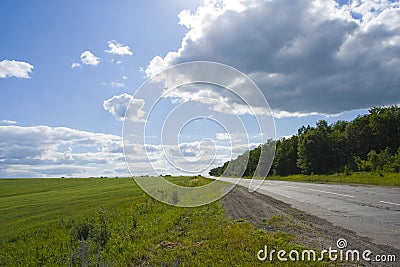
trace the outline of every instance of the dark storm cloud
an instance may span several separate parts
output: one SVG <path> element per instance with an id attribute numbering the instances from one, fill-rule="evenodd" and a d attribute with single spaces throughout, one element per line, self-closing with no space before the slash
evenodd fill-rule
<path id="1" fill-rule="evenodd" d="M 347 5 L 340 5 L 333 1 L 300 1 L 281 0 L 263 1 L 240 1 L 240 8 L 216 8 L 217 1 L 206 4 L 194 14 L 184 13 L 180 15 L 182 24 L 188 25 L 189 30 L 182 42 L 181 48 L 176 52 L 171 52 L 163 58 L 158 57 L 154 58 L 145 72 L 151 74 L 157 67 L 195 60 L 207 60 L 221 62 L 232 66 L 244 72 L 254 79 L 268 99 L 271 106 L 276 112 L 305 113 L 323 113 L 330 114 L 377 105 L 395 104 L 400 103 L 400 8 L 398 1 L 363 1 L 351 2 Z"/>

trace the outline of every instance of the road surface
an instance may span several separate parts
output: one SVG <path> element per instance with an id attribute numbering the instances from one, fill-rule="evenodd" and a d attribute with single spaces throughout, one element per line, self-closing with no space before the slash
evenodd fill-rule
<path id="1" fill-rule="evenodd" d="M 264 194 L 292 205 L 295 208 L 327 220 L 337 225 L 355 232 L 359 235 L 364 237 L 368 237 L 376 243 L 390 246 L 400 250 L 400 189 L 392 187 L 364 186 L 358 185 L 346 185 L 326 184 L 306 183 L 265 180 L 257 192 Z M 233 183 L 237 183 L 239 179 L 233 178 L 219 178 L 217 179 Z M 250 179 L 241 179 L 238 184 L 248 187 Z"/>

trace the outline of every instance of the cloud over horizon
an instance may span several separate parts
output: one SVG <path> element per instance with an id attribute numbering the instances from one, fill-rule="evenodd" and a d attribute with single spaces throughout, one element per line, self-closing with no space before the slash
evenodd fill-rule
<path id="1" fill-rule="evenodd" d="M 0 178 L 19 177 L 23 178 L 58 177 L 88 177 L 93 176 L 126 177 L 130 176 L 123 153 L 122 138 L 116 135 L 83 131 L 65 127 L 33 126 L 21 126 L 9 125 L 0 127 Z M 149 145 L 139 144 L 126 144 L 129 151 L 136 152 L 125 155 L 135 162 L 135 175 L 155 174 L 153 168 L 149 168 L 148 157 L 152 160 L 158 170 L 162 170 L 166 173 L 175 174 L 179 173 L 169 165 L 165 157 L 165 152 L 173 158 L 175 162 L 183 165 L 191 164 L 193 169 L 199 164 L 206 166 L 213 161 L 212 167 L 217 166 L 230 159 L 231 153 L 237 156 L 250 147 L 246 144 L 236 145 L 232 148 L 224 144 L 215 145 L 211 143 L 205 143 L 197 141 L 179 143 L 178 147 L 174 145 Z M 217 158 L 213 159 L 214 150 L 218 151 Z M 207 155 L 199 161 L 199 157 L 203 154 Z M 252 148 L 259 144 L 251 144 Z"/>
<path id="2" fill-rule="evenodd" d="M 81 176 L 85 177 L 103 175 L 127 175 L 128 173 L 122 151 L 122 141 L 120 136 L 82 131 L 65 127 L 31 126 L 27 127 L 19 126 L 0 126 L 0 177 L 48 177 L 71 176 Z"/>
<path id="3" fill-rule="evenodd" d="M 197 60 L 206 60 L 220 62 L 234 67 L 250 76 L 258 85 L 268 100 L 273 111 L 281 117 L 303 116 L 315 114 L 336 114 L 345 111 L 371 107 L 378 105 L 396 104 L 400 102 L 400 14 L 400 5 L 398 1 L 351 1 L 347 4 L 340 4 L 335 1 L 316 0 L 312 1 L 301 0 L 297 1 L 280 0 L 264 1 L 259 0 L 243 1 L 217 1 L 207 1 L 193 13 L 185 10 L 179 14 L 179 24 L 184 25 L 188 30 L 179 48 L 168 53 L 163 57 L 155 55 L 144 72 L 150 76 L 167 67 L 179 63 Z"/>

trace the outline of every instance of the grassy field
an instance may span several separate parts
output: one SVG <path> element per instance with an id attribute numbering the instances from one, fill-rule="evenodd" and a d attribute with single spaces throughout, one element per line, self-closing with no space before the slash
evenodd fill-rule
<path id="1" fill-rule="evenodd" d="M 168 177 L 163 177 L 167 180 L 175 184 L 186 187 L 195 187 L 205 185 L 214 181 L 215 180 L 204 178 L 206 177 L 200 176 L 187 177 L 185 176 L 179 176 L 175 177 L 172 176 Z"/>
<path id="2" fill-rule="evenodd" d="M 349 175 L 343 174 L 321 175 L 302 175 L 280 176 L 274 176 L 268 177 L 268 180 L 280 180 L 284 181 L 307 182 L 329 183 L 352 184 L 377 185 L 386 186 L 400 186 L 400 173 L 388 173 L 366 172 L 359 172 L 357 173 L 352 173 Z"/>
<path id="3" fill-rule="evenodd" d="M 68 179 L 0 179 L 0 266 L 258 266 L 271 264 L 257 261 L 256 253 L 266 245 L 288 250 L 301 247 L 291 243 L 292 237 L 280 232 L 266 232 L 256 229 L 244 220 L 234 221 L 228 220 L 220 203 L 216 202 L 198 208 L 180 208 L 166 205 L 156 201 L 144 194 L 131 178 L 110 178 Z M 182 185 L 198 186 L 208 183 L 210 180 L 200 177 L 169 177 L 172 182 Z M 271 263 L 280 265 L 278 261 Z M 300 262 L 297 266 L 305 264 Z"/>

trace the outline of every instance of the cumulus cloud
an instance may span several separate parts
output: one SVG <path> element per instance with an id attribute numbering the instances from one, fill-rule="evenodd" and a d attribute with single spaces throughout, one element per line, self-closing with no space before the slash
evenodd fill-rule
<path id="1" fill-rule="evenodd" d="M 99 58 L 95 56 L 92 52 L 88 51 L 84 51 L 81 55 L 80 58 L 82 63 L 86 65 L 94 65 L 94 66 L 99 64 L 100 62 Z"/>
<path id="2" fill-rule="evenodd" d="M 122 121 L 126 118 L 136 122 L 145 122 L 144 116 L 145 114 L 142 108 L 144 104 L 144 99 L 134 99 L 133 96 L 124 93 L 119 95 L 118 95 L 104 101 L 103 104 L 104 109 L 108 111 L 118 120 Z"/>
<path id="3" fill-rule="evenodd" d="M 30 78 L 30 75 L 29 75 L 34 67 L 30 64 L 29 63 L 12 60 L 2 60 L 4 61 L 0 61 L 0 78 L 14 77 L 21 78 Z"/>
<path id="4" fill-rule="evenodd" d="M 76 68 L 82 66 L 80 65 L 82 64 L 78 63 L 74 62 L 76 63 L 72 63 L 71 68 Z"/>
<path id="5" fill-rule="evenodd" d="M 150 62 L 146 69 L 144 71 L 148 78 L 149 77 L 155 75 L 163 70 L 168 67 L 169 64 L 167 63 L 165 59 L 159 56 L 155 56 Z M 138 71 L 142 72 L 143 70 L 142 68 Z M 172 65 L 173 63 L 171 62 L 170 64 Z M 168 55 L 170 55 L 169 53 Z"/>
<path id="6" fill-rule="evenodd" d="M 119 176 L 129 176 L 123 152 L 121 136 L 83 131 L 64 127 L 34 126 L 29 127 L 10 125 L 0 127 L 0 177 L 58 177 L 63 176 L 84 177 L 109 175 L 110 177 Z M 216 145 L 212 142 L 202 141 L 184 142 L 177 145 L 167 144 L 149 144 L 145 146 L 141 143 L 130 143 L 125 140 L 125 151 L 128 151 L 127 157 L 131 163 L 132 170 L 134 175 L 156 174 L 152 168 L 165 173 L 176 174 L 181 173 L 175 166 L 179 166 L 187 170 L 198 170 L 205 174 L 212 168 L 220 165 L 227 160 L 231 159 L 232 155 L 237 156 L 249 148 L 248 144 L 239 144 L 232 147 L 228 145 Z M 171 163 L 167 160 L 167 156 L 177 165 L 171 167 Z M 259 143 L 250 145 L 251 149 Z"/>
<path id="7" fill-rule="evenodd" d="M 183 142 L 176 145 L 167 144 L 159 145 L 146 145 L 145 150 L 140 153 L 148 156 L 152 165 L 158 173 L 178 174 L 201 173 L 208 175 L 208 171 L 213 168 L 222 164 L 227 161 L 237 157 L 250 149 L 257 147 L 260 143 L 255 143 L 231 145 L 230 144 L 220 145 L 210 141 L 205 140 L 201 141 Z M 133 169 L 141 163 L 141 159 L 135 156 L 136 160 L 132 158 L 127 162 Z M 130 153 L 129 155 L 134 156 L 137 154 L 135 153 Z M 146 157 L 144 160 L 148 160 Z"/>
<path id="8" fill-rule="evenodd" d="M 125 166 L 125 163 L 122 151 L 122 144 L 121 137 L 114 135 L 81 131 L 74 129 L 63 127 L 33 126 L 29 127 L 15 126 L 0 126 L 0 177 L 42 177 L 65 176 L 97 176 L 109 173 L 113 175 L 127 175 L 128 171 Z"/>
<path id="9" fill-rule="evenodd" d="M 397 104 L 400 100 L 400 72 L 400 1 L 350 1 L 346 4 L 340 4 L 332 0 L 301 0 L 297 1 L 281 0 L 221 1 L 207 1 L 193 13 L 184 10 L 179 14 L 180 24 L 189 28 L 179 48 L 166 54 L 164 57 L 156 56 L 151 60 L 145 71 L 146 75 L 150 76 L 171 65 L 194 60 L 208 60 L 228 64 L 246 73 L 260 86 L 274 112 L 281 117 L 294 116 L 305 116 L 315 114 L 336 114 L 344 111 L 370 107 L 376 105 Z"/>
<path id="10" fill-rule="evenodd" d="M 121 44 L 114 40 L 112 40 L 108 42 L 108 45 L 109 49 L 107 50 L 105 50 L 105 52 L 118 55 L 126 55 L 130 56 L 133 55 L 132 51 L 131 51 L 129 46 Z M 118 62 L 117 63 L 118 65 Z"/>

